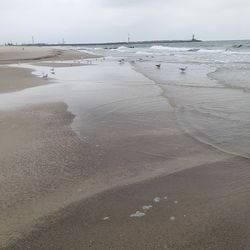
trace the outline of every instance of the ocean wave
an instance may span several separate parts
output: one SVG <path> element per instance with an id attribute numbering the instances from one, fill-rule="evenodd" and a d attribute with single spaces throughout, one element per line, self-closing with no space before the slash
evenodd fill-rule
<path id="1" fill-rule="evenodd" d="M 244 91 L 245 92 L 249 92 L 250 90 L 250 85 L 249 80 L 248 80 L 250 76 L 249 69 L 241 68 L 217 68 L 216 71 L 209 73 L 208 76 L 215 80 L 216 80 L 222 85 L 226 87 L 236 89 L 240 89 Z"/>
<path id="2" fill-rule="evenodd" d="M 150 52 L 144 51 L 137 51 L 136 54 L 143 55 L 153 55 L 155 54 Z"/>
<path id="3" fill-rule="evenodd" d="M 250 55 L 250 51 L 238 51 L 226 50 L 225 53 L 228 54 L 235 55 L 233 54 L 238 55 Z"/>
<path id="4" fill-rule="evenodd" d="M 161 46 L 153 46 L 149 48 L 151 49 L 149 50 L 160 50 L 164 51 L 179 52 L 191 52 L 208 53 L 220 53 L 225 52 L 225 50 L 217 49 L 213 49 L 199 48 L 195 48 L 181 47 L 177 47 Z"/>
<path id="5" fill-rule="evenodd" d="M 116 49 L 119 50 L 127 49 L 129 48 L 125 46 L 121 46 Z"/>
<path id="6" fill-rule="evenodd" d="M 200 49 L 199 52 L 202 53 L 221 53 L 225 52 L 225 50 L 219 49 Z"/>
<path id="7" fill-rule="evenodd" d="M 151 46 L 150 49 L 153 50 L 161 50 L 176 51 L 180 51 L 180 52 L 184 51 L 188 51 L 193 48 L 179 47 L 174 47 L 164 46 L 160 46 L 156 45 L 158 46 Z"/>
<path id="8" fill-rule="evenodd" d="M 120 46 L 120 47 L 112 49 L 110 50 L 113 51 L 117 51 L 123 53 L 130 51 L 129 50 L 129 48 L 124 46 Z"/>

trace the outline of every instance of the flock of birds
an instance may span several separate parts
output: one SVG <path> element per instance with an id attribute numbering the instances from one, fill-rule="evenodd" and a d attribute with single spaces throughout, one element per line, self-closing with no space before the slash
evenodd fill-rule
<path id="1" fill-rule="evenodd" d="M 179 69 L 180 73 L 184 73 L 182 74 L 186 73 L 188 67 L 186 66 L 184 67 L 180 67 Z M 125 59 L 121 59 L 117 61 L 120 63 L 121 64 L 125 63 Z M 157 69 L 161 69 L 161 64 L 157 64 L 155 65 Z M 140 61 L 138 62 L 144 61 L 142 60 L 144 59 L 140 58 L 136 61 Z M 135 64 L 135 61 L 133 60 L 129 62 L 132 64 Z"/>
<path id="2" fill-rule="evenodd" d="M 71 66 L 78 64 L 79 65 L 83 62 L 88 65 L 92 65 L 93 64 L 92 60 L 86 60 L 83 59 L 79 60 L 74 60 L 71 64 Z M 47 79 L 49 78 L 49 74 L 47 73 L 42 72 L 42 79 Z M 52 75 L 55 75 L 55 70 L 56 69 L 52 68 L 51 67 L 50 72 Z M 106 58 L 101 58 L 101 61 L 102 63 L 105 59 Z"/>
<path id="3" fill-rule="evenodd" d="M 186 66 L 184 67 L 180 67 L 179 69 L 181 73 L 186 73 L 186 71 L 188 67 Z M 43 79 L 48 79 L 48 74 L 45 74 L 43 71 L 42 76 Z M 117 61 L 121 64 L 125 63 L 125 59 L 123 58 Z M 55 69 L 53 68 L 51 68 L 50 73 L 54 75 L 55 73 Z M 157 69 L 161 69 L 161 64 L 157 64 L 155 65 Z M 91 60 L 87 60 L 87 64 L 92 64 L 92 61 Z M 135 61 L 134 60 L 129 62 L 132 64 L 135 64 Z M 139 58 L 138 61 L 143 61 L 143 59 L 141 58 Z M 104 57 L 101 61 L 103 62 L 105 59 Z"/>
<path id="4" fill-rule="evenodd" d="M 181 73 L 186 73 L 186 71 L 188 67 L 187 66 L 185 67 L 180 67 L 179 69 Z M 157 64 L 155 65 L 157 69 L 160 69 L 161 68 L 161 64 Z"/>
<path id="5" fill-rule="evenodd" d="M 48 79 L 48 74 L 45 74 L 43 71 L 42 75 L 42 79 Z M 55 72 L 54 68 L 51 68 L 50 73 L 54 75 L 55 73 Z"/>

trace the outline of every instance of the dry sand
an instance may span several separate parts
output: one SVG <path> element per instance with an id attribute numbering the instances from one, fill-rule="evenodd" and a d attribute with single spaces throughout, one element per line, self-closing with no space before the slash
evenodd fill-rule
<path id="1" fill-rule="evenodd" d="M 89 54 L 73 50 L 66 50 L 58 49 L 47 47 L 30 47 L 13 46 L 9 47 L 0 47 L 0 64 L 7 64 L 23 62 L 40 61 L 57 61 L 64 60 L 62 61 L 69 60 L 77 60 L 89 58 L 96 58 L 96 56 Z"/>

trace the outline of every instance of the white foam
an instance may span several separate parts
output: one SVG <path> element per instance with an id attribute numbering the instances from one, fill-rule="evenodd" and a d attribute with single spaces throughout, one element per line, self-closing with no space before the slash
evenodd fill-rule
<path id="1" fill-rule="evenodd" d="M 108 220 L 111 218 L 109 217 L 105 217 L 101 220 L 105 220 L 103 221 Z"/>
<path id="2" fill-rule="evenodd" d="M 110 49 L 113 51 L 126 52 L 128 52 L 130 49 L 129 48 L 124 46 L 121 46 L 116 49 Z"/>
<path id="3" fill-rule="evenodd" d="M 145 205 L 141 208 L 144 210 L 148 210 L 152 208 L 154 206 L 150 205 Z"/>
<path id="4" fill-rule="evenodd" d="M 146 51 L 137 51 L 136 54 L 143 55 L 152 55 L 154 54 Z"/>
<path id="5" fill-rule="evenodd" d="M 151 47 L 149 48 L 153 50 L 158 50 L 173 51 L 178 51 L 183 52 L 188 51 L 193 48 L 178 47 L 180 48 L 176 47 L 160 46 L 153 46 Z"/>
<path id="6" fill-rule="evenodd" d="M 160 202 L 161 198 L 160 197 L 156 197 L 152 200 L 157 203 Z"/>
<path id="7" fill-rule="evenodd" d="M 173 216 L 171 216 L 170 219 L 171 221 L 175 221 L 177 219 Z"/>
<path id="8" fill-rule="evenodd" d="M 139 218 L 144 216 L 147 215 L 143 212 L 138 211 L 135 213 L 130 215 L 131 218 L 135 217 L 139 217 Z"/>

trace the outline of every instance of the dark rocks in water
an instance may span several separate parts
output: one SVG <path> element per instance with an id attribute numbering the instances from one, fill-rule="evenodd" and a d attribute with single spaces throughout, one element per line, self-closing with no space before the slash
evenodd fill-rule
<path id="1" fill-rule="evenodd" d="M 239 44 L 241 45 L 234 45 L 233 48 L 240 48 L 244 45 Z"/>

